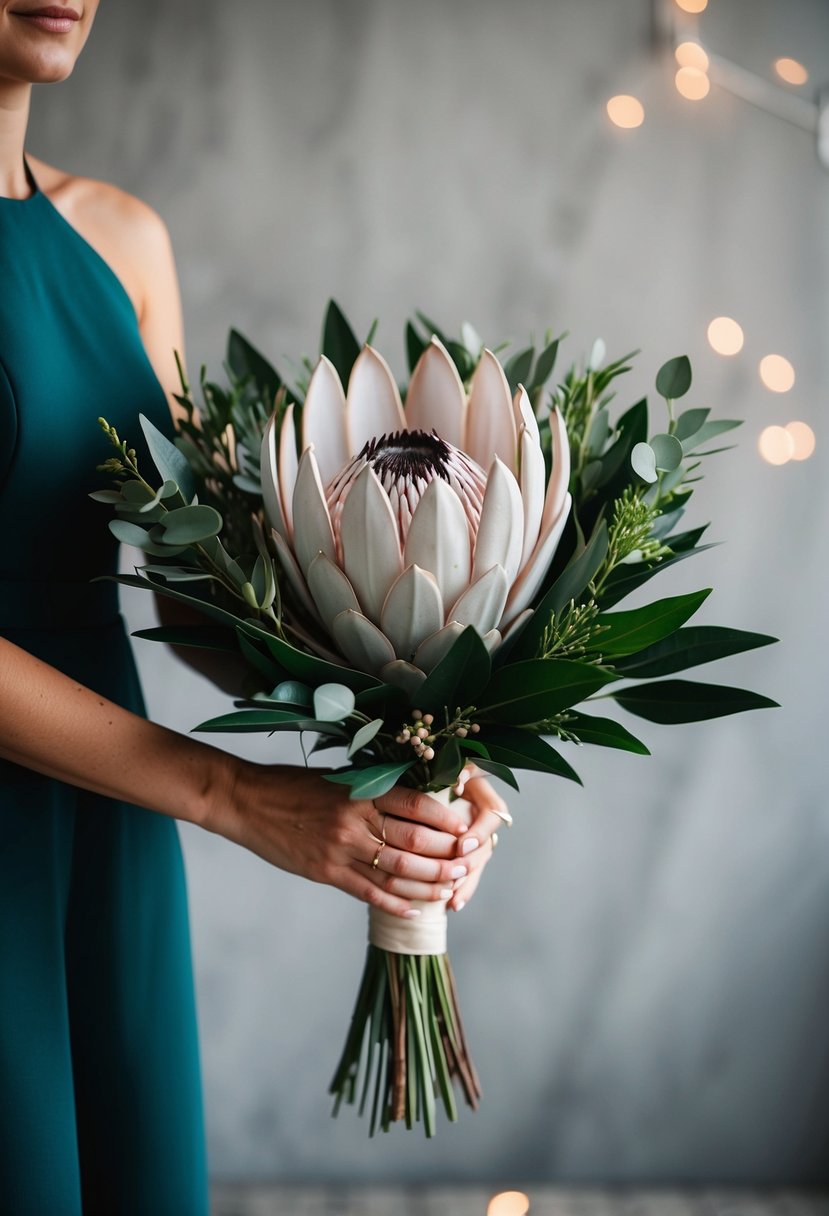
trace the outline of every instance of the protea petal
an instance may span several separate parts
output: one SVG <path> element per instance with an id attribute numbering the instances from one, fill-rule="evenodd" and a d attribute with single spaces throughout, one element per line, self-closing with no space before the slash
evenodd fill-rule
<path id="1" fill-rule="evenodd" d="M 491 351 L 484 350 L 471 382 L 464 450 L 485 469 L 489 467 L 494 456 L 498 456 L 512 472 L 516 472 L 517 448 L 517 434 L 509 386 L 500 363 Z"/>
<path id="2" fill-rule="evenodd" d="M 283 536 L 288 538 L 288 531 L 283 511 L 279 486 L 279 473 L 277 453 L 277 420 L 275 411 L 268 421 L 263 434 L 260 456 L 261 486 L 265 519 L 269 528 L 275 530 Z"/>
<path id="3" fill-rule="evenodd" d="M 310 380 L 302 412 L 302 443 L 303 449 L 313 444 L 323 485 L 327 484 L 349 459 L 349 454 L 345 422 L 346 399 L 339 377 L 334 365 L 322 355 Z"/>
<path id="4" fill-rule="evenodd" d="M 572 500 L 568 492 L 559 516 L 545 534 L 543 530 L 535 550 L 511 590 L 500 626 L 502 629 L 510 624 L 518 614 L 528 607 L 541 584 L 554 554 L 568 517 Z"/>
<path id="5" fill-rule="evenodd" d="M 462 382 L 453 361 L 441 342 L 434 336 L 429 345 L 421 355 L 413 371 L 406 399 L 405 413 L 407 426 L 410 430 L 421 429 L 428 434 L 433 429 L 444 439 L 459 448 L 463 448 L 466 399 Z"/>
<path id="6" fill-rule="evenodd" d="M 506 629 L 502 634 L 502 644 L 508 642 L 521 627 L 533 614 L 533 609 L 525 609 L 514 618 Z"/>
<path id="7" fill-rule="evenodd" d="M 456 639 L 466 627 L 457 622 L 450 621 L 447 625 L 423 641 L 415 653 L 413 661 L 415 665 L 428 673 L 436 666 L 449 650 Z"/>
<path id="8" fill-rule="evenodd" d="M 337 614 L 348 609 L 359 611 L 360 605 L 351 583 L 340 567 L 320 551 L 310 563 L 307 574 L 308 588 L 323 621 L 330 634 L 334 618 Z"/>
<path id="9" fill-rule="evenodd" d="M 398 659 L 383 666 L 378 674 L 386 682 L 400 687 L 409 695 L 413 697 L 418 691 L 426 678 L 426 674 L 423 670 L 404 660 Z"/>
<path id="10" fill-rule="evenodd" d="M 349 490 L 342 512 L 339 531 L 343 558 L 343 565 L 365 613 L 374 623 L 379 623 L 382 607 L 390 586 L 402 571 L 402 561 L 396 521 L 387 496 L 371 466 L 366 466 L 358 476 Z"/>
<path id="11" fill-rule="evenodd" d="M 404 563 L 407 567 L 416 564 L 433 575 L 441 592 L 444 609 L 453 603 L 469 582 L 471 561 L 469 530 L 466 513 L 458 496 L 445 480 L 436 477 L 427 487 L 414 511 L 405 545 Z"/>
<path id="12" fill-rule="evenodd" d="M 495 565 L 469 586 L 453 606 L 449 614 L 450 619 L 464 625 L 473 625 L 481 637 L 497 625 L 503 612 L 509 590 L 509 584 L 504 568 L 499 565 Z"/>
<path id="13" fill-rule="evenodd" d="M 399 576 L 390 589 L 383 605 L 381 617 L 381 629 L 391 642 L 398 657 L 409 660 L 421 642 L 441 627 L 444 620 L 444 609 L 440 590 L 434 576 L 416 565 L 411 565 Z"/>
<path id="14" fill-rule="evenodd" d="M 523 569 L 538 540 L 545 499 L 545 482 L 546 472 L 544 459 L 539 443 L 526 426 L 522 426 L 520 437 L 520 470 L 519 481 L 524 513 L 524 526 L 522 551 L 518 570 Z"/>
<path id="15" fill-rule="evenodd" d="M 522 425 L 526 427 L 536 442 L 540 444 L 540 434 L 537 420 L 528 394 L 523 385 L 519 385 L 513 399 L 513 406 L 516 423 L 516 429 L 519 437 Z"/>
<path id="16" fill-rule="evenodd" d="M 541 524 L 541 530 L 543 534 L 559 517 L 567 494 L 571 471 L 569 441 L 563 419 L 559 410 L 555 407 L 550 413 L 550 424 L 552 443 L 552 468 L 547 490 Z"/>
<path id="17" fill-rule="evenodd" d="M 502 636 L 498 629 L 493 628 L 486 633 L 482 638 L 483 643 L 489 653 L 493 654 L 501 644 L 502 640 Z"/>
<path id="18" fill-rule="evenodd" d="M 296 559 L 288 543 L 276 529 L 272 529 L 271 533 L 282 567 L 293 590 L 307 612 L 316 620 L 322 619 L 311 596 Z"/>
<path id="19" fill-rule="evenodd" d="M 278 481 L 283 515 L 287 528 L 287 539 L 291 539 L 293 532 L 293 515 L 292 510 L 293 496 L 298 470 L 298 463 L 294 417 L 294 404 L 292 403 L 286 408 L 282 422 L 279 440 L 279 476 Z"/>
<path id="20" fill-rule="evenodd" d="M 300 525 L 294 529 L 294 550 L 302 573 L 305 577 L 312 561 L 320 551 L 333 560 L 335 552 L 333 533 L 313 446 L 304 451 L 299 464 L 293 496 L 293 518 Z"/>
<path id="21" fill-rule="evenodd" d="M 366 345 L 355 361 L 349 381 L 346 412 L 349 447 L 351 454 L 357 453 L 367 441 L 377 436 L 407 429 L 398 389 L 387 363 L 377 351 Z"/>
<path id="22" fill-rule="evenodd" d="M 394 662 L 395 656 L 393 647 L 387 638 L 367 617 L 353 610 L 345 610 L 335 617 L 332 626 L 332 634 L 339 648 L 352 664 L 360 670 L 376 674 L 388 663 Z"/>
<path id="23" fill-rule="evenodd" d="M 475 548 L 472 575 L 475 580 L 496 564 L 503 567 L 510 585 L 517 575 L 523 544 L 524 521 L 521 492 L 514 476 L 502 461 L 496 456 L 490 468 Z"/>

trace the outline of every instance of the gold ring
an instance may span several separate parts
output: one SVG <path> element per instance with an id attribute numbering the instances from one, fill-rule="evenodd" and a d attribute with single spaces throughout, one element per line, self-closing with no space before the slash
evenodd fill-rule
<path id="1" fill-rule="evenodd" d="M 374 857 L 371 863 L 371 867 L 373 870 L 378 868 L 380 856 L 383 850 L 386 846 L 386 842 L 381 840 Z"/>
<path id="2" fill-rule="evenodd" d="M 493 808 L 488 808 L 501 819 L 505 824 L 509 828 L 513 826 L 513 818 L 508 809 L 504 808 L 503 810 L 492 807 Z"/>
<path id="3" fill-rule="evenodd" d="M 492 851 L 494 851 L 498 844 L 498 836 L 497 832 L 494 832 L 491 837 Z"/>

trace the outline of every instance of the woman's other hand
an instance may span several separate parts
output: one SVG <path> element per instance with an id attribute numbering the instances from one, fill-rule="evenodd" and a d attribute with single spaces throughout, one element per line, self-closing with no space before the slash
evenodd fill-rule
<path id="1" fill-rule="evenodd" d="M 496 831 L 512 824 L 512 820 L 507 805 L 475 765 L 471 764 L 463 768 L 454 791 L 469 802 L 468 826 L 456 843 L 456 855 L 468 868 L 468 875 L 456 880 L 449 906 L 453 911 L 461 911 L 475 893 L 484 868 L 492 856 L 495 846 L 494 839 Z"/>

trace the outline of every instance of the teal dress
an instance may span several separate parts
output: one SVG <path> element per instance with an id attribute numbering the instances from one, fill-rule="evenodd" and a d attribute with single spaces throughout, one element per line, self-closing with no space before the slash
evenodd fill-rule
<path id="1" fill-rule="evenodd" d="M 185 881 L 176 823 L 165 816 L 92 794 L 0 759 L 0 1211 L 5 1216 L 201 1216 L 208 1210 L 200 1076 Z M 136 670 L 118 608 L 116 584 L 89 581 L 116 568 L 117 548 L 107 529 L 107 512 L 86 496 L 96 481 L 95 466 L 111 454 L 95 421 L 102 414 L 137 446 L 139 411 L 169 429 L 166 399 L 146 357 L 131 301 L 113 271 L 30 181 L 34 192 L 25 200 L 0 199 L 0 635 L 133 712 L 145 713 Z"/>

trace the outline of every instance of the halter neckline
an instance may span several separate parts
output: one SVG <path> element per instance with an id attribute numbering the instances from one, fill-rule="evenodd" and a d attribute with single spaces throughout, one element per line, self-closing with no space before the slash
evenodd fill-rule
<path id="1" fill-rule="evenodd" d="M 42 194 L 27 158 L 24 153 L 23 162 L 27 182 L 32 192 L 24 198 L 9 197 L 0 195 L 0 205 L 5 204 L 12 204 L 21 206 L 31 202 Z"/>

